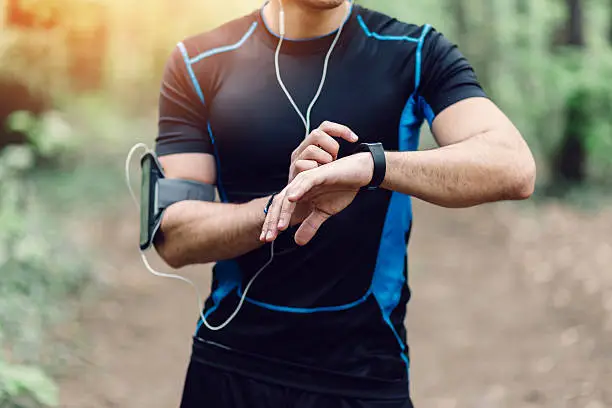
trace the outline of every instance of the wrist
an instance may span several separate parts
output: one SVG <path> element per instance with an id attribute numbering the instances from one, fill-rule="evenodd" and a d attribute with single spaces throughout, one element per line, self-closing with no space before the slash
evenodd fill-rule
<path id="1" fill-rule="evenodd" d="M 389 177 L 391 172 L 386 170 L 385 175 L 385 176 L 380 185 L 379 188 L 390 190 Z M 389 153 L 391 152 L 385 152 L 385 159 L 387 166 L 388 169 L 392 168 L 392 165 L 390 164 L 390 160 L 392 160 L 393 156 L 394 155 Z"/>
<path id="2" fill-rule="evenodd" d="M 276 193 L 275 193 L 268 197 L 268 200 L 263 210 L 264 214 L 265 215 L 267 216 L 269 210 L 273 203 Z"/>
<path id="3" fill-rule="evenodd" d="M 355 168 L 359 170 L 359 175 L 358 179 L 360 188 L 367 186 L 372 181 L 374 170 L 374 163 L 373 158 L 371 154 L 366 152 L 360 152 L 352 155 L 355 161 Z"/>
<path id="4" fill-rule="evenodd" d="M 271 196 L 266 196 L 251 200 L 248 204 L 250 208 L 250 212 L 252 219 L 260 229 L 263 224 L 266 218 L 266 214 L 264 211 L 266 208 Z"/>

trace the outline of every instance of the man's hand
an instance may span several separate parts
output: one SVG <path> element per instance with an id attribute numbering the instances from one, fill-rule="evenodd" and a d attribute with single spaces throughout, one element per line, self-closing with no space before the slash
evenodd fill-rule
<path id="1" fill-rule="evenodd" d="M 300 173 L 295 178 L 275 199 L 268 212 L 260 238 L 263 242 L 271 242 L 278 236 L 278 232 L 286 229 L 297 211 L 304 211 L 298 208 L 303 204 L 308 205 L 309 214 L 306 216 L 295 235 L 295 242 L 299 245 L 305 245 L 313 238 L 320 227 L 327 219 L 348 207 L 357 194 L 360 188 L 369 184 L 372 177 L 374 165 L 371 155 L 367 153 L 358 153 L 311 170 Z"/>
<path id="2" fill-rule="evenodd" d="M 296 176 L 302 172 L 316 168 L 336 160 L 338 155 L 340 145 L 333 137 L 341 138 L 352 143 L 356 142 L 359 137 L 347 127 L 333 122 L 325 121 L 316 129 L 312 131 L 292 153 L 288 184 L 291 183 Z"/>
<path id="3" fill-rule="evenodd" d="M 357 135 L 347 127 L 343 125 L 327 121 L 325 121 L 316 129 L 312 131 L 292 153 L 288 184 L 299 174 L 306 171 L 311 170 L 336 160 L 339 152 L 340 145 L 335 138 L 340 138 L 352 143 L 355 143 L 358 139 Z M 302 223 L 311 212 L 310 203 L 303 202 L 298 204 L 294 210 L 289 222 L 291 226 Z M 265 236 L 263 231 L 260 239 L 265 242 Z M 275 201 L 279 200 L 279 195 L 276 196 Z"/>

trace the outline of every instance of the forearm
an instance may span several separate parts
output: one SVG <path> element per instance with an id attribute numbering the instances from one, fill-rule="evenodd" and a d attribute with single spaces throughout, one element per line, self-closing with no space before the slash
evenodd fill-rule
<path id="1" fill-rule="evenodd" d="M 502 135 L 484 133 L 459 143 L 432 150 L 413 152 L 386 152 L 387 172 L 382 187 L 391 190 L 408 194 L 437 205 L 454 208 L 467 207 L 500 200 L 523 199 L 529 197 L 533 189 L 535 166 L 531 155 L 526 147 L 505 143 Z"/>
<path id="2" fill-rule="evenodd" d="M 178 268 L 192 264 L 200 264 L 229 259 L 242 255 L 262 245 L 258 238 L 265 218 L 263 210 L 269 198 L 261 198 L 242 204 L 234 204 L 187 201 L 177 203 L 169 207 L 164 215 L 162 226 L 163 236 L 156 246 L 159 254 L 171 267 Z"/>

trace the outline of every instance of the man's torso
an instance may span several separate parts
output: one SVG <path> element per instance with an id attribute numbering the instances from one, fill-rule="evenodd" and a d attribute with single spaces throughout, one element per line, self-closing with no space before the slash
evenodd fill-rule
<path id="1" fill-rule="evenodd" d="M 408 349 L 403 321 L 410 292 L 407 283 L 406 248 L 412 220 L 410 197 L 383 189 L 361 192 L 347 209 L 327 221 L 312 242 L 301 248 L 294 243 L 291 228 L 276 241 L 274 259 L 254 283 L 238 316 L 224 329 L 214 333 L 199 324 L 193 354 L 202 361 L 288 383 L 311 383 L 315 388 L 330 387 L 349 394 L 399 396 L 408 395 Z M 184 70 L 183 74 L 195 91 L 191 95 L 201 110 L 193 114 L 203 125 L 217 162 L 218 188 L 223 202 L 240 203 L 281 191 L 287 183 L 291 153 L 305 137 L 305 127 L 276 80 L 274 53 L 278 40 L 257 12 L 179 44 Z M 355 5 L 330 60 L 324 89 L 310 116 L 313 129 L 326 119 L 350 127 L 363 142 L 381 142 L 388 151 L 417 150 L 420 125 L 432 110 L 418 93 L 421 71 L 422 46 L 429 28 L 405 24 Z M 284 42 L 280 57 L 281 77 L 304 115 L 321 79 L 325 55 L 335 33 L 316 40 Z M 270 258 L 269 244 L 235 259 L 218 263 L 214 269 L 212 293 L 205 306 L 206 319 L 213 325 L 224 322 L 235 309 L 246 283 Z M 160 132 L 157 151 L 161 154 L 173 153 L 171 132 Z M 340 141 L 340 158 L 352 150 L 348 142 Z"/>

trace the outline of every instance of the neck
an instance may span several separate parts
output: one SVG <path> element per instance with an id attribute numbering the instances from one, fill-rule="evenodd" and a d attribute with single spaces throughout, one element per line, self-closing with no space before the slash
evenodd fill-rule
<path id="1" fill-rule="evenodd" d="M 340 27 L 346 18 L 350 8 L 350 3 L 347 1 L 337 7 L 329 9 L 320 9 L 309 7 L 296 1 L 288 0 L 283 0 L 283 6 L 285 17 L 285 37 L 289 39 L 303 39 L 321 36 L 331 33 Z M 265 6 L 263 12 L 264 17 L 268 26 L 274 33 L 279 34 L 279 21 L 280 5 L 278 0 L 271 0 Z"/>

